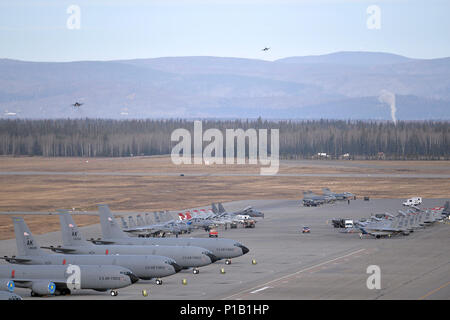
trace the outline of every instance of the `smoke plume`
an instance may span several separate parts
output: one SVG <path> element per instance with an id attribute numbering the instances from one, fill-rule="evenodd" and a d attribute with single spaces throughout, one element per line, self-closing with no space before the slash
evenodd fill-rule
<path id="1" fill-rule="evenodd" d="M 383 103 L 385 103 L 389 105 L 391 110 L 391 115 L 392 121 L 393 121 L 395 125 L 397 121 L 396 116 L 396 103 L 395 94 L 391 92 L 386 90 L 382 90 L 379 95 L 378 100 Z"/>

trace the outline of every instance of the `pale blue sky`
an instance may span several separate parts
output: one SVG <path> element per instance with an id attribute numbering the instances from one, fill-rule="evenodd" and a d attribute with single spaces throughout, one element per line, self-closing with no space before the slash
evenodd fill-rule
<path id="1" fill-rule="evenodd" d="M 416 58 L 434 58 L 450 56 L 450 1 L 442 0 L 421 1 L 393 0 L 370 1 L 362 0 L 149 0 L 53 0 L 0 0 L 0 58 L 42 61 L 105 60 L 199 55 L 253 58 L 271 60 L 285 57 L 328 53 L 338 51 L 373 51 L 394 53 Z M 65 11 L 72 3 L 81 7 L 81 30 L 69 30 L 65 24 L 70 15 Z M 371 30 L 365 25 L 369 15 L 365 12 L 369 5 L 378 5 L 381 10 L 381 30 Z M 265 45 L 272 48 L 267 52 L 260 51 Z"/>

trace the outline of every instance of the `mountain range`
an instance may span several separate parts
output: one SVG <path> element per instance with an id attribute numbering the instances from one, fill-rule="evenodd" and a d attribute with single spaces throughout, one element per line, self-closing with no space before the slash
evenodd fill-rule
<path id="1" fill-rule="evenodd" d="M 414 59 L 394 54 L 371 52 L 338 52 L 330 54 L 314 56 L 290 57 L 272 61 L 238 58 L 201 56 L 195 57 L 171 57 L 129 60 L 58 62 L 30 62 L 7 59 L 0 59 L 0 116 L 12 118 L 128 118 L 255 118 L 260 117 L 270 119 L 359 119 L 392 120 L 391 108 L 395 107 L 395 117 L 399 120 L 450 119 L 450 58 L 430 59 Z M 396 98 L 390 101 L 381 98 L 384 91 Z M 79 108 L 71 107 L 77 101 L 84 104 Z"/>

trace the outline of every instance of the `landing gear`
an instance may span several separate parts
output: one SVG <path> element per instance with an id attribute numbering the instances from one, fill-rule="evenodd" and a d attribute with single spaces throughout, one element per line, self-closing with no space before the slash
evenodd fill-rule
<path id="1" fill-rule="evenodd" d="M 65 295 L 70 295 L 71 293 L 72 292 L 68 289 L 61 289 L 60 291 L 60 295 L 67 296 Z"/>
<path id="2" fill-rule="evenodd" d="M 162 280 L 158 278 L 157 280 L 156 278 L 156 285 L 162 285 L 163 281 L 162 283 Z"/>
<path id="3" fill-rule="evenodd" d="M 199 269 L 198 268 L 194 268 L 193 270 L 193 274 L 199 274 Z"/>
<path id="4" fill-rule="evenodd" d="M 231 259 L 226 259 L 225 262 L 226 265 L 230 265 L 231 263 Z"/>
<path id="5" fill-rule="evenodd" d="M 113 296 L 117 296 L 118 295 L 118 291 L 116 290 L 111 290 L 110 295 Z"/>

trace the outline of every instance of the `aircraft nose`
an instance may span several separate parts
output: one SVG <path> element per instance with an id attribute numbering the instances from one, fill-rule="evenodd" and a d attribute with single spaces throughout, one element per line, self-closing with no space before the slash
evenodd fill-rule
<path id="1" fill-rule="evenodd" d="M 212 263 L 213 263 L 219 260 L 219 258 L 213 254 L 211 253 L 206 253 L 206 255 L 210 258 L 211 262 Z"/>
<path id="2" fill-rule="evenodd" d="M 139 279 L 137 276 L 130 272 L 126 274 L 128 275 L 130 279 L 132 284 L 136 283 Z"/>
<path id="3" fill-rule="evenodd" d="M 242 245 L 238 246 L 242 249 L 243 255 L 247 254 L 249 251 L 250 250 L 246 247 Z"/>
<path id="4" fill-rule="evenodd" d="M 172 265 L 175 270 L 176 273 L 180 272 L 182 269 L 182 267 L 176 263 L 175 262 L 171 262 L 170 265 Z"/>

